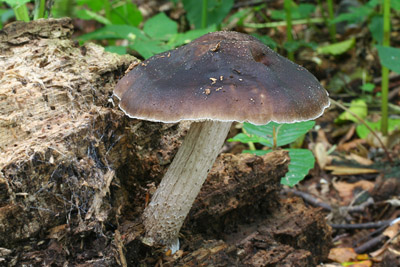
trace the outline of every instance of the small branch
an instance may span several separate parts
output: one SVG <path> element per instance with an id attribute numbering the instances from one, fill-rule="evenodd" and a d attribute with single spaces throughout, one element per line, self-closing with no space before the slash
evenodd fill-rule
<path id="1" fill-rule="evenodd" d="M 332 211 L 332 207 L 329 204 L 322 202 L 311 195 L 307 193 L 293 189 L 284 189 L 285 192 L 288 192 L 300 197 L 305 201 L 310 204 L 314 206 L 320 207 L 326 210 L 331 211 Z"/>
<path id="2" fill-rule="evenodd" d="M 379 228 L 385 226 L 385 227 L 389 226 L 392 221 L 393 220 L 384 220 L 386 221 L 372 222 L 365 223 L 351 224 L 330 224 L 331 227 L 335 229 L 349 229 L 353 230 L 358 229 L 370 229 Z"/>
<path id="3" fill-rule="evenodd" d="M 380 235 L 374 238 L 355 248 L 354 249 L 357 254 L 362 254 L 373 250 L 378 246 L 379 246 L 385 242 L 389 237 L 384 235 Z"/>

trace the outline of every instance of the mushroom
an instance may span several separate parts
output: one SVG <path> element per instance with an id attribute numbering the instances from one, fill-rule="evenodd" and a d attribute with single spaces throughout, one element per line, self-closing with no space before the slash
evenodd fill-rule
<path id="1" fill-rule="evenodd" d="M 144 242 L 149 245 L 166 245 L 174 251 L 179 248 L 178 233 L 216 158 L 225 140 L 233 121 L 248 122 L 258 125 L 266 124 L 271 121 L 282 123 L 291 123 L 318 118 L 329 105 L 328 94 L 315 77 L 304 68 L 286 59 L 264 45 L 254 37 L 241 33 L 229 31 L 221 31 L 207 34 L 182 47 L 153 56 L 135 67 L 117 83 L 114 93 L 120 100 L 119 106 L 129 117 L 156 122 L 173 123 L 185 120 L 193 121 L 183 142 L 151 200 L 142 217 L 145 230 Z"/>

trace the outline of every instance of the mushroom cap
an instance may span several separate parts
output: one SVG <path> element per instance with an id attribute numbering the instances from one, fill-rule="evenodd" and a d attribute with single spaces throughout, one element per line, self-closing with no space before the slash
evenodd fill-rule
<path id="1" fill-rule="evenodd" d="M 120 108 L 130 117 L 146 120 L 171 123 L 186 120 L 200 121 L 205 120 L 234 121 L 245 121 L 259 125 L 272 121 L 280 123 L 290 123 L 318 118 L 329 105 L 329 100 L 327 92 L 313 75 L 304 68 L 279 55 L 252 36 L 232 31 L 222 31 L 207 34 L 184 46 L 154 56 L 140 63 L 118 82 L 114 93 L 120 100 Z"/>

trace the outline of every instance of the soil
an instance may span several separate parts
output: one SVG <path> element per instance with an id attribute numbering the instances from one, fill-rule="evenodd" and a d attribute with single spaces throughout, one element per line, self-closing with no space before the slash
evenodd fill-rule
<path id="1" fill-rule="evenodd" d="M 222 153 L 215 163 L 181 231 L 181 249 L 173 255 L 161 248 L 148 247 L 140 242 L 143 231 L 140 216 L 182 141 L 190 123 L 166 124 L 129 119 L 120 111 L 112 92 L 116 82 L 137 59 L 128 55 L 122 56 L 105 52 L 102 47 L 89 43 L 82 46 L 70 39 L 74 29 L 69 18 L 11 23 L 0 32 L 0 233 L 0 266 L 198 266 L 313 266 L 327 258 L 331 244 L 331 232 L 320 209 L 308 208 L 299 198 L 284 198 L 280 193 L 280 179 L 287 171 L 289 160 L 286 151 L 276 151 L 261 157 L 245 154 Z"/>

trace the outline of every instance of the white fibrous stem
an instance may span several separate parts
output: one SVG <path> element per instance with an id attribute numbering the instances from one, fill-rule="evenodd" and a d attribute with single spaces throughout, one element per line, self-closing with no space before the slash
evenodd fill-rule
<path id="1" fill-rule="evenodd" d="M 231 126 L 231 122 L 211 121 L 205 121 L 203 122 L 193 122 L 180 148 L 152 198 L 143 215 L 143 222 L 146 232 L 144 242 L 149 245 L 154 245 L 158 244 L 165 245 L 174 250 L 178 244 L 178 235 L 184 221 L 191 208 L 193 203 L 201 188 L 223 144 Z"/>

